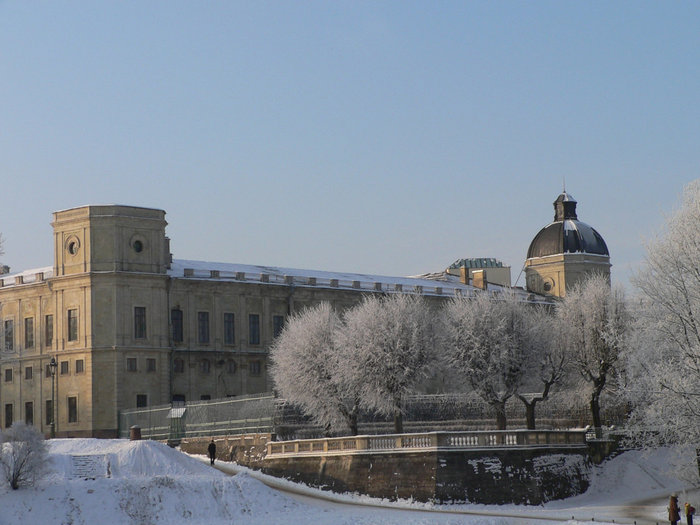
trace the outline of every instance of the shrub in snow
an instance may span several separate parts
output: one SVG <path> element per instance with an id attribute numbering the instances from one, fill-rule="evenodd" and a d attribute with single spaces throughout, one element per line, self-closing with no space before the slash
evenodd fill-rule
<path id="1" fill-rule="evenodd" d="M 21 486 L 32 486 L 35 480 L 42 472 L 46 464 L 48 454 L 46 442 L 42 434 L 35 427 L 27 425 L 20 421 L 14 423 L 11 427 L 0 434 L 0 468 L 5 478 L 12 488 L 16 490 Z"/>

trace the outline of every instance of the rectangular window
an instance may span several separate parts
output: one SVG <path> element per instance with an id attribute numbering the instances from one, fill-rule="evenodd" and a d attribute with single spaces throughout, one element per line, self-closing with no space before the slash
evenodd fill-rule
<path id="1" fill-rule="evenodd" d="M 78 309 L 69 309 L 67 312 L 68 334 L 68 341 L 78 341 Z"/>
<path id="2" fill-rule="evenodd" d="M 172 309 L 171 312 L 172 336 L 174 342 L 183 342 L 183 314 L 182 310 L 178 309 Z"/>
<path id="3" fill-rule="evenodd" d="M 224 313 L 224 344 L 229 345 L 235 345 L 235 336 L 234 313 Z"/>
<path id="4" fill-rule="evenodd" d="M 11 404 L 5 404 L 5 429 L 9 429 L 12 425 L 13 421 L 13 405 Z"/>
<path id="5" fill-rule="evenodd" d="M 53 315 L 51 314 L 45 316 L 45 343 L 47 346 L 51 346 L 53 341 Z"/>
<path id="6" fill-rule="evenodd" d="M 49 364 L 45 365 L 45 378 L 49 378 L 52 376 L 51 372 L 51 368 Z"/>
<path id="7" fill-rule="evenodd" d="M 173 405 L 177 405 L 181 406 L 185 404 L 186 400 L 185 395 L 181 394 L 173 394 L 172 399 L 172 401 Z"/>
<path id="8" fill-rule="evenodd" d="M 204 344 L 209 343 L 209 312 L 198 312 L 198 342 Z"/>
<path id="9" fill-rule="evenodd" d="M 128 372 L 136 372 L 137 370 L 137 358 L 133 357 L 127 357 L 126 360 L 126 367 Z"/>
<path id="10" fill-rule="evenodd" d="M 150 373 L 156 372 L 156 359 L 154 358 L 147 358 L 147 372 L 152 372 Z"/>
<path id="11" fill-rule="evenodd" d="M 11 368 L 6 368 L 5 371 L 4 378 L 5 382 L 12 382 L 13 380 L 13 369 Z"/>
<path id="12" fill-rule="evenodd" d="M 33 402 L 26 402 L 25 405 L 25 421 L 26 425 L 33 425 Z"/>
<path id="13" fill-rule="evenodd" d="M 200 395 L 200 400 L 211 400 L 211 395 L 207 394 L 202 394 L 204 395 Z"/>
<path id="14" fill-rule="evenodd" d="M 279 315 L 275 315 L 274 317 L 273 315 L 273 337 L 278 337 L 282 332 L 284 328 L 284 316 Z"/>
<path id="15" fill-rule="evenodd" d="M 76 423 L 78 420 L 78 410 L 77 397 L 67 397 L 68 413 L 68 423 Z"/>
<path id="16" fill-rule="evenodd" d="M 33 368 L 34 367 L 28 366 L 26 367 L 25 368 L 25 380 L 32 380 L 33 378 Z"/>
<path id="17" fill-rule="evenodd" d="M 63 375 L 67 375 L 69 372 L 69 361 L 61 361 L 60 364 L 60 374 Z"/>
<path id="18" fill-rule="evenodd" d="M 138 307 L 134 307 L 134 339 L 146 339 L 146 307 Z"/>
<path id="19" fill-rule="evenodd" d="M 260 344 L 260 318 L 259 314 L 249 314 L 249 335 L 248 340 L 249 344 L 254 345 Z"/>
<path id="20" fill-rule="evenodd" d="M 261 373 L 261 362 L 257 360 L 255 361 L 251 361 L 249 364 L 249 374 L 252 376 L 259 376 Z"/>
<path id="21" fill-rule="evenodd" d="M 84 360 L 82 359 L 77 359 L 75 362 L 75 373 L 77 374 L 84 373 Z"/>
<path id="22" fill-rule="evenodd" d="M 136 407 L 139 408 L 147 407 L 148 406 L 147 399 L 147 395 L 145 394 L 137 394 L 136 397 Z"/>
<path id="23" fill-rule="evenodd" d="M 5 351 L 12 352 L 14 349 L 14 331 L 13 320 L 4 320 L 4 333 L 5 347 Z"/>
<path id="24" fill-rule="evenodd" d="M 24 331 L 25 349 L 29 349 L 34 347 L 34 318 L 24 318 Z"/>
<path id="25" fill-rule="evenodd" d="M 208 374 L 210 373 L 211 365 L 210 361 L 207 359 L 203 359 L 200 363 L 200 368 L 202 373 L 204 374 Z"/>
<path id="26" fill-rule="evenodd" d="M 50 426 L 53 421 L 53 405 L 52 400 L 46 400 L 45 405 L 46 405 L 45 420 L 45 424 Z"/>
<path id="27" fill-rule="evenodd" d="M 184 360 L 177 358 L 179 359 L 174 359 L 174 372 L 177 373 L 184 373 Z"/>

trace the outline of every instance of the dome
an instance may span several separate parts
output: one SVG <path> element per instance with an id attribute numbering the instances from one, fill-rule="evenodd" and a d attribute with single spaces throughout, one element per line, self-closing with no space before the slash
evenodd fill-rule
<path id="1" fill-rule="evenodd" d="M 578 220 L 576 213 L 576 200 L 565 191 L 554 201 L 555 214 L 554 221 L 542 229 L 532 241 L 528 250 L 527 259 L 569 253 L 584 253 L 609 256 L 607 245 L 601 235 L 589 225 Z"/>

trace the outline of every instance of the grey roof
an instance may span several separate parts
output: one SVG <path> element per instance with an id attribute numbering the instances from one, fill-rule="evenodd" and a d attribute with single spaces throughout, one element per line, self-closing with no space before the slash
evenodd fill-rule
<path id="1" fill-rule="evenodd" d="M 499 267 L 499 268 L 504 266 L 502 262 L 494 258 L 464 258 L 456 261 L 449 266 L 450 269 L 456 269 L 464 267 L 467 268 L 492 268 Z"/>
<path id="2" fill-rule="evenodd" d="M 591 226 L 578 220 L 576 212 L 576 201 L 564 191 L 554 202 L 555 214 L 555 220 L 540 230 L 531 243 L 528 250 L 527 258 L 531 258 L 570 253 L 582 253 L 609 256 L 608 248 L 602 236 Z"/>

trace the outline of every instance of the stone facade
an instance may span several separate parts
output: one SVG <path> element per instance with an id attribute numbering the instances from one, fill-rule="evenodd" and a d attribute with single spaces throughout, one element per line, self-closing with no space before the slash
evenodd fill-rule
<path id="1" fill-rule="evenodd" d="M 357 303 L 366 293 L 415 293 L 438 302 L 458 294 L 484 293 L 446 273 L 439 281 L 425 278 L 385 277 L 171 260 L 164 210 L 111 205 L 82 207 L 56 212 L 53 219 L 54 266 L 0 277 L 0 429 L 16 420 L 26 420 L 49 435 L 53 413 L 57 437 L 118 435 L 118 410 L 188 400 L 211 399 L 270 391 L 272 386 L 267 371 L 267 351 L 289 315 L 304 307 L 327 301 L 340 310 Z M 53 377 L 49 365 L 53 357 L 57 363 Z M 542 300 L 524 293 L 524 301 Z"/>

